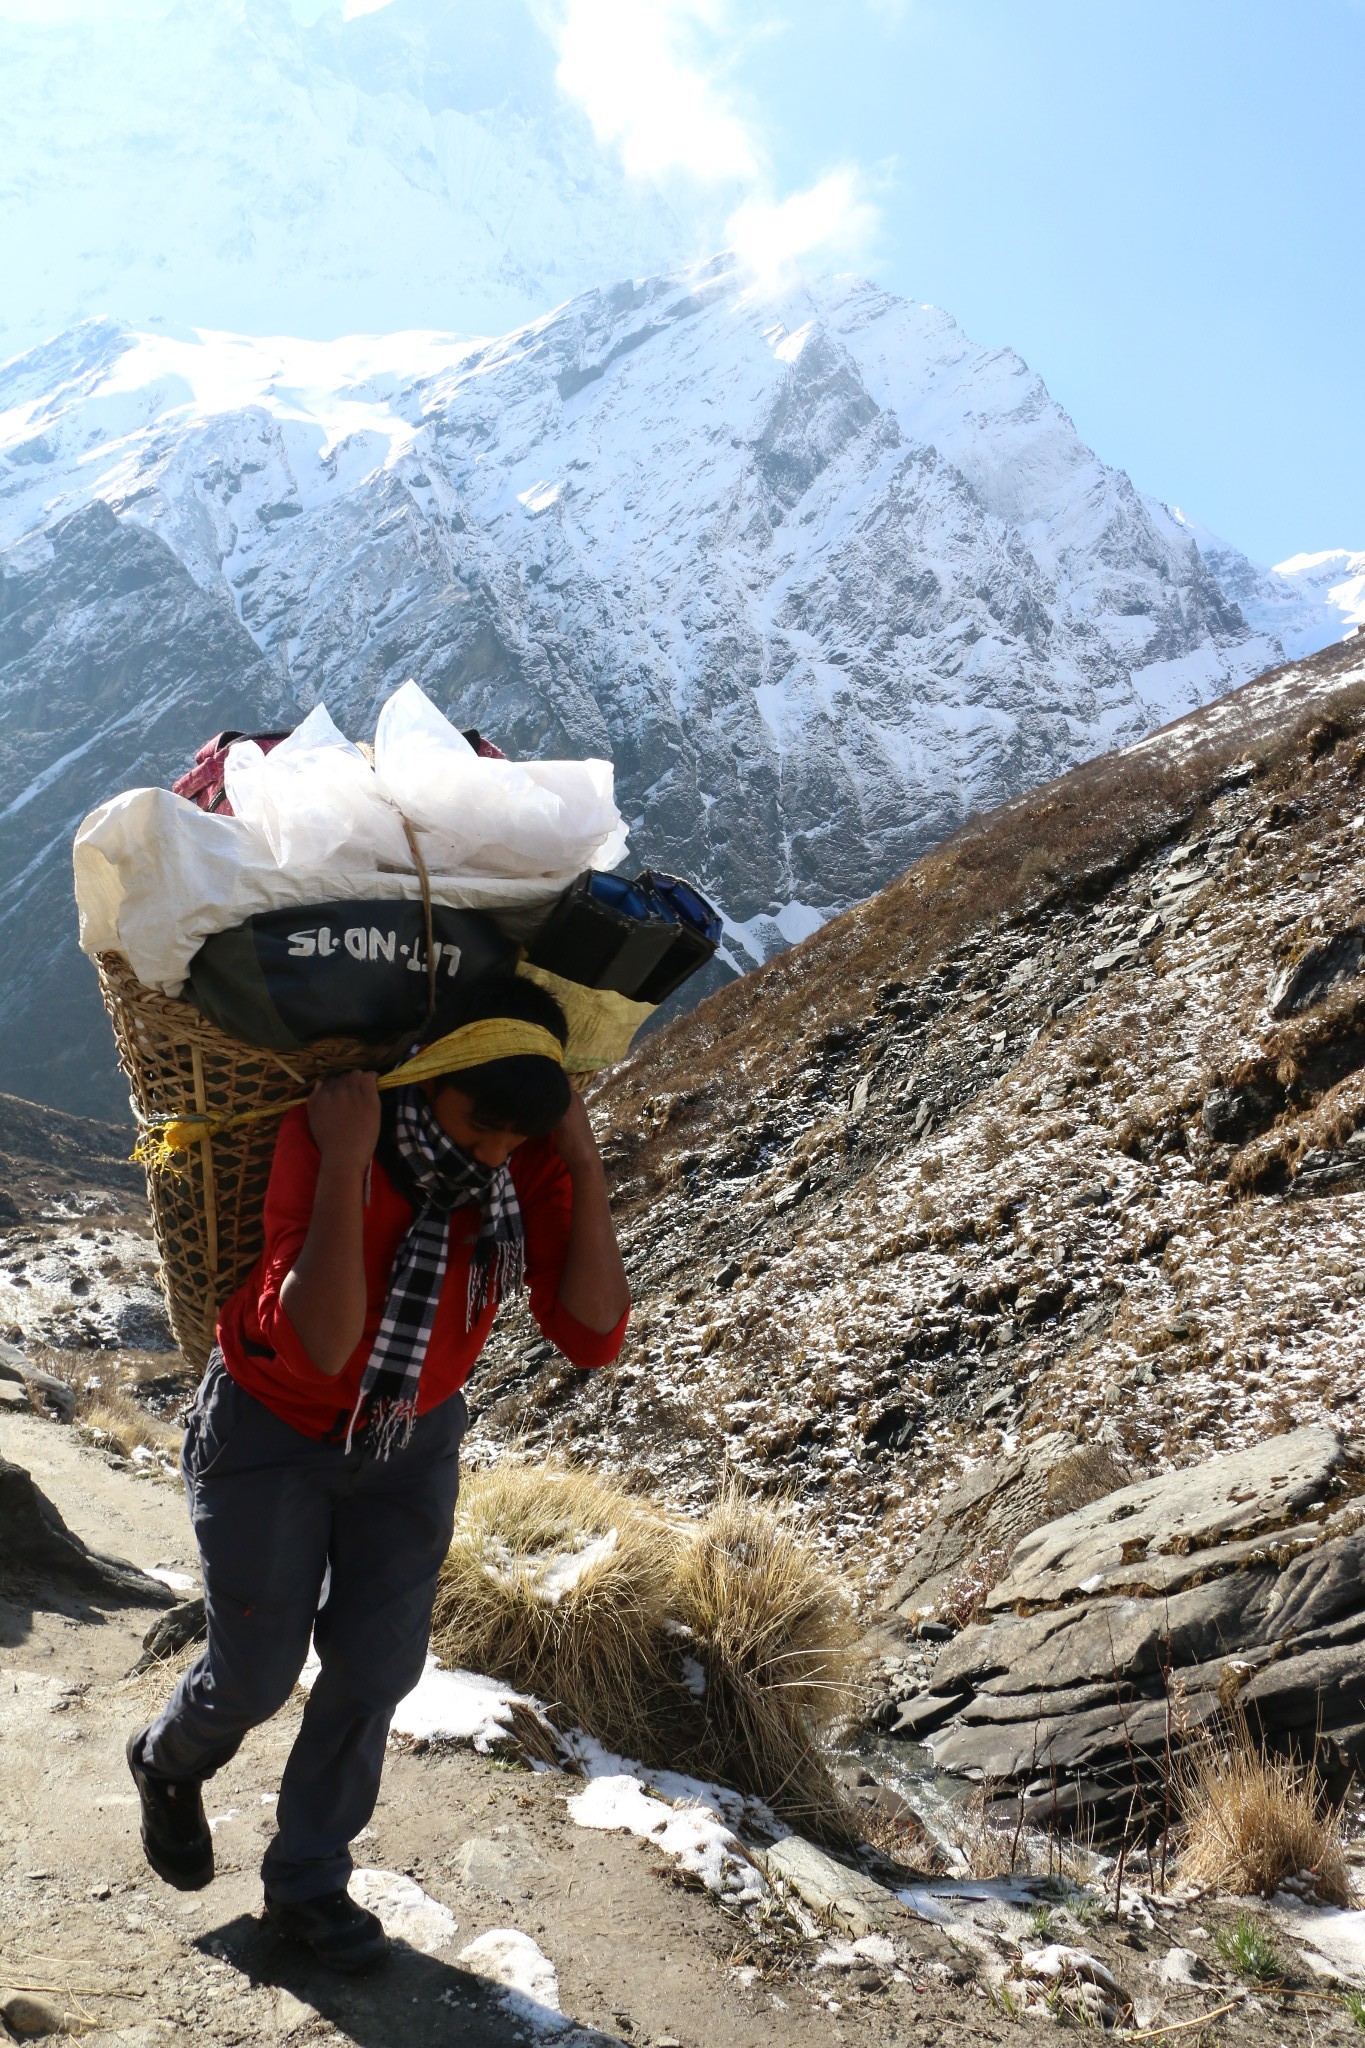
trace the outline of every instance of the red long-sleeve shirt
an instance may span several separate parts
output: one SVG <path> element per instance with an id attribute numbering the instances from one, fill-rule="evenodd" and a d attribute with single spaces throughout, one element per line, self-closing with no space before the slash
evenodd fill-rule
<path id="1" fill-rule="evenodd" d="M 265 1247 L 252 1272 L 219 1312 L 218 1339 L 230 1375 L 290 1426 L 319 1439 L 344 1426 L 356 1403 L 365 1364 L 376 1336 L 398 1248 L 415 1212 L 376 1159 L 371 1166 L 362 1232 L 367 1302 L 362 1338 L 340 1373 L 330 1377 L 314 1366 L 280 1302 L 281 1289 L 302 1248 L 311 1220 L 320 1157 L 308 1127 L 306 1107 L 283 1117 L 265 1201 Z M 509 1160 L 525 1231 L 525 1268 L 532 1312 L 544 1335 L 575 1365 L 587 1369 L 611 1362 L 620 1352 L 629 1312 L 606 1334 L 591 1330 L 558 1301 L 572 1210 L 572 1183 L 551 1138 L 525 1141 Z M 486 1341 L 497 1308 L 489 1303 L 469 1330 L 465 1326 L 470 1256 L 481 1214 L 473 1204 L 451 1215 L 448 1263 L 419 1387 L 418 1412 L 434 1407 L 464 1385 Z"/>

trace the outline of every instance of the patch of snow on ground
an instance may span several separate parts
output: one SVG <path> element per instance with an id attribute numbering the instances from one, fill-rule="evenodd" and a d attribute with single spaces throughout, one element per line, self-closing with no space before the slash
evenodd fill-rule
<path id="1" fill-rule="evenodd" d="M 1320 1974 L 1340 1978 L 1353 1986 L 1365 1986 L 1365 1910 L 1322 1907 L 1305 1904 L 1287 1893 L 1279 1893 L 1271 1903 L 1271 1915 L 1278 1927 L 1299 1947 L 1311 1968 Z"/>
<path id="2" fill-rule="evenodd" d="M 557 2041 L 561 2048 L 624 2048 L 617 2038 L 590 2028 L 580 2028 L 561 2013 L 556 1967 L 532 1938 L 517 1929 L 492 1929 L 464 1948 L 456 1959 L 461 1966 L 501 1987 L 501 2003 L 510 2018 L 528 2030 L 534 2039 Z"/>
<path id="3" fill-rule="evenodd" d="M 467 1742 L 482 1755 L 504 1740 L 511 1731 L 511 1708 L 519 1703 L 540 1716 L 544 1711 L 537 1701 L 507 1685 L 473 1672 L 440 1669 L 434 1655 L 429 1651 L 424 1672 L 416 1687 L 397 1704 L 391 1726 L 392 1733 L 417 1739 Z M 310 1691 L 322 1667 L 312 1645 L 298 1682 L 306 1691 Z"/>
<path id="4" fill-rule="evenodd" d="M 793 1831 L 778 1821 L 765 1801 L 678 1771 L 651 1768 L 612 1752 L 580 1730 L 572 1730 L 565 1737 L 566 1751 L 587 1780 L 626 1774 L 635 1778 L 644 1788 L 669 1803 L 705 1807 L 734 1829 L 748 1825 L 772 1841 L 787 1836 Z"/>
<path id="5" fill-rule="evenodd" d="M 567 1801 L 570 1817 L 581 1826 L 611 1831 L 624 1830 L 655 1845 L 684 1869 L 699 1878 L 710 1891 L 741 1904 L 757 1902 L 765 1893 L 765 1882 L 729 1828 L 706 1806 L 677 1808 L 644 1789 L 638 1778 L 626 1772 L 596 1778 Z"/>
<path id="6" fill-rule="evenodd" d="M 390 1940 L 400 1940 L 424 1954 L 434 1955 L 446 1948 L 458 1929 L 454 1914 L 409 1877 L 380 1869 L 365 1868 L 354 1871 L 348 1889 L 353 1900 L 378 1916 Z"/>
<path id="7" fill-rule="evenodd" d="M 511 1708 L 518 1702 L 539 1713 L 538 1703 L 511 1687 L 481 1675 L 462 1670 L 442 1670 L 430 1653 L 421 1680 L 396 1708 L 392 1725 L 394 1732 L 417 1739 L 466 1741 L 482 1754 L 505 1739 L 511 1728 Z"/>
<path id="8" fill-rule="evenodd" d="M 196 1595 L 200 1589 L 199 1580 L 180 1570 L 160 1565 L 151 1567 L 147 1575 L 163 1583 L 171 1590 L 186 1598 Z"/>
<path id="9" fill-rule="evenodd" d="M 811 1969 L 816 1972 L 827 1969 L 842 1970 L 852 1969 L 860 1963 L 869 1963 L 877 1967 L 889 1970 L 895 1966 L 896 1958 L 893 1943 L 885 1935 L 871 1934 L 852 1941 L 840 1940 L 831 1941 L 816 1957 Z"/>

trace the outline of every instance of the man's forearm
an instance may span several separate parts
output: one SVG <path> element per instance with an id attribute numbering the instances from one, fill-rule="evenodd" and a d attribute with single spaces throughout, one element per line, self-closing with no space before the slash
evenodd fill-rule
<path id="1" fill-rule="evenodd" d="M 311 1223 L 302 1249 L 281 1290 L 280 1303 L 315 1367 L 328 1376 L 339 1374 L 362 1338 L 367 1301 L 363 1251 L 364 1168 L 350 1161 L 334 1164 L 324 1158 L 320 1165 Z"/>
<path id="2" fill-rule="evenodd" d="M 595 1154 L 570 1164 L 573 1204 L 568 1244 L 558 1292 L 559 1303 L 582 1324 L 602 1335 L 612 1330 L 630 1306 L 629 1288 L 611 1216 L 606 1178 L 600 1159 Z"/>

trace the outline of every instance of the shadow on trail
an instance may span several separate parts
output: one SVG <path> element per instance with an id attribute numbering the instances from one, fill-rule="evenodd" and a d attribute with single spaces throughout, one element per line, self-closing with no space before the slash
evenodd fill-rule
<path id="1" fill-rule="evenodd" d="M 464 2048 L 526 2048 L 529 2043 L 554 2043 L 556 2048 L 623 2048 L 618 2038 L 581 2025 L 523 1994 L 512 1995 L 487 1979 L 395 1940 L 389 1967 L 369 1977 L 345 1978 L 321 1968 L 301 1946 L 278 1939 L 257 1916 L 242 1914 L 197 1938 L 196 1947 L 237 1969 L 255 1988 L 274 1986 L 293 1994 L 360 2048 L 447 2048 L 454 2039 Z"/>

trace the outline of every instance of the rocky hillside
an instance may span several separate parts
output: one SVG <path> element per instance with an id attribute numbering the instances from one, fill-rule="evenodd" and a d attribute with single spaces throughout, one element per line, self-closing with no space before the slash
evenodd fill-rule
<path id="1" fill-rule="evenodd" d="M 0 842 L 5 854 L 2 1080 L 18 1092 L 84 1112 L 116 1113 L 122 1101 L 88 967 L 75 954 L 67 848 L 82 813 L 118 788 L 171 777 L 213 730 L 279 724 L 322 696 L 346 729 L 367 736 L 382 698 L 411 673 L 438 702 L 523 754 L 609 754 L 641 857 L 696 875 L 726 909 L 730 967 L 750 966 L 892 878 L 963 819 L 1219 693 L 1279 657 L 1283 636 L 1339 632 L 1340 609 L 1279 594 L 1274 633 L 1253 630 L 1224 586 L 1231 578 L 1262 603 L 1264 577 L 1227 548 L 1214 575 L 1190 529 L 1096 457 L 1019 357 L 973 345 L 947 316 L 847 277 L 761 292 L 725 261 L 588 295 L 491 344 L 421 333 L 320 344 L 84 326 L 0 368 Z"/>
<path id="2" fill-rule="evenodd" d="M 759 1489 L 798 1498 L 812 1528 L 882 1605 L 936 1507 L 967 1469 L 1057 1434 L 1101 1459 L 1078 1498 L 1328 1417 L 1353 1430 L 1364 1311 L 1365 944 L 1359 923 L 1365 851 L 1365 656 L 1348 646 L 1268 676 L 1159 735 L 976 821 L 881 894 L 649 1041 L 596 1094 L 638 1301 L 628 1349 L 615 1375 L 581 1386 L 532 1343 L 505 1343 L 480 1369 L 476 1445 L 565 1446 L 685 1502 L 705 1499 L 730 1467 Z M 1065 1491 L 1001 1531 L 994 1559 L 971 1544 L 922 1611 L 970 1612 L 1026 1527 L 1072 1503 Z"/>

